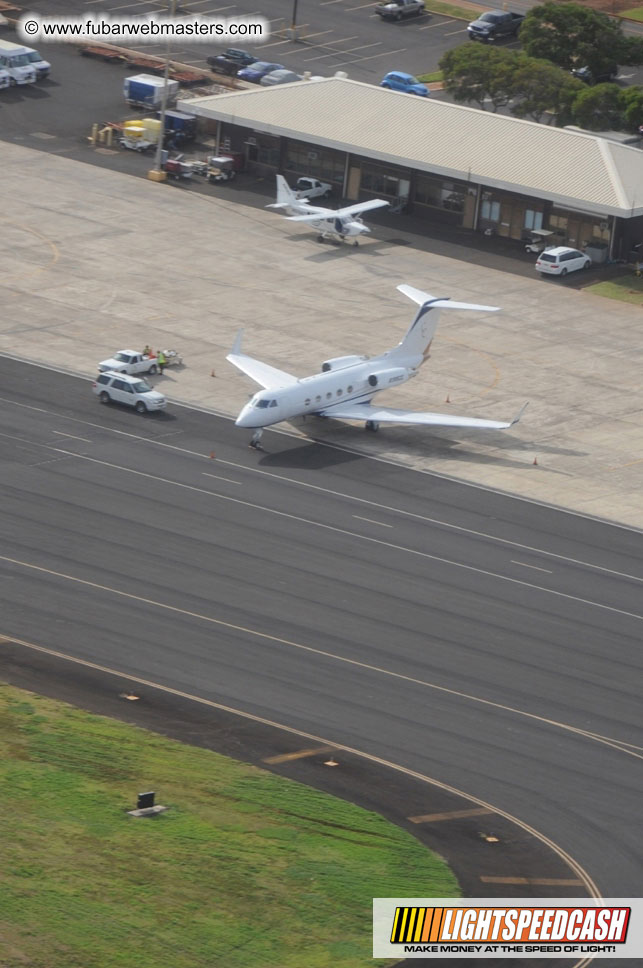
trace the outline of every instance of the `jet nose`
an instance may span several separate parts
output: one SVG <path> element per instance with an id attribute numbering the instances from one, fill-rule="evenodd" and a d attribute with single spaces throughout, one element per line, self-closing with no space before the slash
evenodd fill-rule
<path id="1" fill-rule="evenodd" d="M 252 407 L 249 405 L 245 405 L 239 414 L 234 424 L 239 427 L 248 427 L 252 426 Z"/>

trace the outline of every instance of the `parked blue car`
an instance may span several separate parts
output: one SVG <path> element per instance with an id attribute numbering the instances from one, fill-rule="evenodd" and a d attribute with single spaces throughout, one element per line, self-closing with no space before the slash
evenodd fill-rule
<path id="1" fill-rule="evenodd" d="M 237 77 L 243 80 L 255 83 L 259 83 L 264 76 L 276 70 L 284 70 L 285 68 L 280 64 L 261 61 L 257 61 L 237 71 Z"/>
<path id="2" fill-rule="evenodd" d="M 429 89 L 412 75 L 407 73 L 396 71 L 387 73 L 379 86 L 393 90 L 415 94 L 424 97 L 430 96 Z"/>

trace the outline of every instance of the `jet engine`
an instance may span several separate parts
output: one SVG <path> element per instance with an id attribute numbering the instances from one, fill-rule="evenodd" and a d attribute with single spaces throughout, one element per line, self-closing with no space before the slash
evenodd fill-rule
<path id="1" fill-rule="evenodd" d="M 331 359 L 323 362 L 321 368 L 321 372 L 328 372 L 338 370 L 365 362 L 368 358 L 368 356 L 361 355 L 352 355 Z"/>
<path id="2" fill-rule="evenodd" d="M 399 367 L 397 368 L 391 368 L 374 373 L 368 376 L 368 384 L 372 387 L 382 389 L 395 384 L 403 382 L 408 378 L 409 374 L 406 368 Z"/>

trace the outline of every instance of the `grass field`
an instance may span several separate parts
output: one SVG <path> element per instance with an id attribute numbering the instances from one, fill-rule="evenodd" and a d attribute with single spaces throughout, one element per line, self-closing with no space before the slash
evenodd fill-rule
<path id="1" fill-rule="evenodd" d="M 0 802 L 3 860 L 0 871 L 0 964 L 5 968 L 313 968 L 356 968 L 389 963 L 371 959 L 371 902 L 373 896 L 459 896 L 458 886 L 448 868 L 411 837 L 375 814 L 245 764 L 6 686 L 0 686 Z M 126 814 L 141 790 L 157 790 L 157 801 L 172 808 L 155 819 L 133 819 Z"/>
<path id="2" fill-rule="evenodd" d="M 428 83 L 441 82 L 443 79 L 443 72 L 438 70 L 431 73 L 426 74 L 418 75 L 418 80 L 424 83 Z"/>
<path id="3" fill-rule="evenodd" d="M 608 281 L 602 282 L 586 287 L 583 291 L 588 291 L 594 294 L 640 306 L 643 306 L 643 276 L 636 276 L 631 269 L 627 274 Z"/>

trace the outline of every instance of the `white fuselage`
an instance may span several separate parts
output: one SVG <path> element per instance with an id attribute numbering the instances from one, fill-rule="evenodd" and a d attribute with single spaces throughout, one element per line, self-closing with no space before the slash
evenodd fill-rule
<path id="1" fill-rule="evenodd" d="M 307 224 L 324 236 L 332 236 L 338 238 L 353 238 L 365 233 L 370 232 L 370 228 L 364 224 L 360 218 L 352 216 L 337 217 L 331 216 L 321 217 Z M 313 215 L 318 211 L 323 211 L 302 201 L 291 204 L 286 210 L 287 215 Z"/>
<path id="2" fill-rule="evenodd" d="M 294 384 L 280 388 L 264 389 L 255 394 L 242 410 L 235 422 L 238 427 L 261 428 L 295 417 L 328 412 L 328 416 L 332 416 L 331 408 L 335 405 L 349 403 L 356 404 L 369 402 L 376 393 L 394 386 L 400 385 L 416 375 L 421 360 L 395 361 L 388 359 L 388 353 L 377 358 L 303 378 Z"/>

